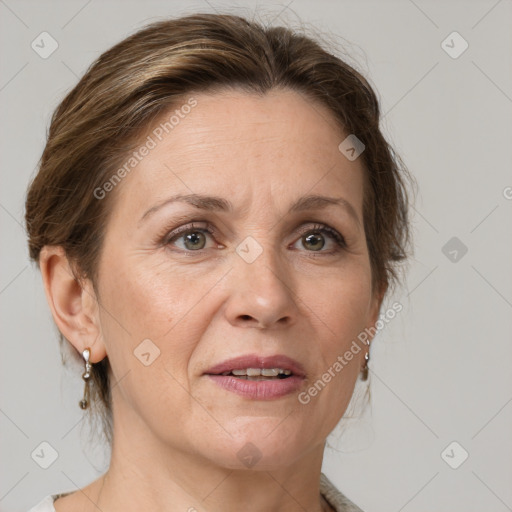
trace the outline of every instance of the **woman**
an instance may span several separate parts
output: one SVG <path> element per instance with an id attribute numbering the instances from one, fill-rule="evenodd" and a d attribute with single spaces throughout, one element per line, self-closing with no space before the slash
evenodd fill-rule
<path id="1" fill-rule="evenodd" d="M 366 379 L 370 345 L 384 296 L 398 280 L 396 264 L 406 258 L 409 232 L 405 178 L 409 175 L 379 130 L 379 106 L 372 88 L 358 72 L 307 37 L 284 28 L 267 28 L 232 15 L 198 14 L 151 24 L 103 54 L 56 109 L 38 172 L 27 194 L 26 215 L 31 258 L 39 263 L 50 310 L 62 336 L 84 367 L 85 390 L 79 406 L 102 419 L 112 449 L 109 471 L 83 489 L 46 497 L 34 510 L 43 511 L 296 511 L 361 511 L 320 472 L 326 439 L 344 414 L 358 378 Z"/>

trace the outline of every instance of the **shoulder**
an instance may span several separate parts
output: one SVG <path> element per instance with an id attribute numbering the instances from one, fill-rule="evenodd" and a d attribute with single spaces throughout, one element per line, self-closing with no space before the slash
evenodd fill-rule
<path id="1" fill-rule="evenodd" d="M 55 512 L 54 501 L 56 495 L 48 495 L 36 505 L 29 510 L 28 512 Z"/>
<path id="2" fill-rule="evenodd" d="M 54 503 L 57 499 L 68 495 L 73 493 L 75 491 L 66 491 L 60 493 L 52 494 L 48 495 L 44 498 L 37 504 L 27 512 L 56 512 Z"/>
<path id="3" fill-rule="evenodd" d="M 360 508 L 351 501 L 335 487 L 333 483 L 327 478 L 325 474 L 321 473 L 320 478 L 320 492 L 336 512 L 363 512 Z M 54 501 L 58 498 L 71 493 L 67 492 L 66 493 L 52 494 L 47 496 L 36 505 L 27 512 L 55 512 Z"/>
<path id="4" fill-rule="evenodd" d="M 320 491 L 328 503 L 333 507 L 336 512 L 364 512 L 358 506 L 351 501 L 335 487 L 333 483 L 322 473 L 320 475 Z"/>

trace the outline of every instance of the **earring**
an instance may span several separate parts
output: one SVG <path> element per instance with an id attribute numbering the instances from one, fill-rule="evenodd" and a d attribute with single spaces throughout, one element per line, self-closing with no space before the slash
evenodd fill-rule
<path id="1" fill-rule="evenodd" d="M 367 340 L 368 350 L 365 354 L 365 364 L 362 369 L 361 372 L 361 380 L 366 381 L 368 378 L 369 366 L 368 368 L 370 344 L 368 340 Z"/>
<path id="2" fill-rule="evenodd" d="M 91 372 L 92 366 L 89 361 L 90 353 L 90 348 L 86 348 L 83 352 L 83 357 L 85 361 L 85 370 L 82 377 L 85 382 L 84 395 L 82 399 L 79 403 L 81 409 L 86 409 L 89 405 L 89 398 L 90 394 L 89 389 L 89 380 L 91 376 Z"/>

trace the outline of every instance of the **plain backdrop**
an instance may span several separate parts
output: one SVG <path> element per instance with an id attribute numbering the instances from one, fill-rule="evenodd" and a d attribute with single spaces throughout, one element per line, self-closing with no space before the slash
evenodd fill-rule
<path id="1" fill-rule="evenodd" d="M 373 1 L 288 0 L 281 2 L 159 1 L 40 1 L 0 0 L 1 73 L 0 78 L 1 135 L 0 140 L 1 178 L 0 213 L 2 257 L 0 268 L 1 332 L 2 336 L 0 428 L 1 438 L 0 511 L 25 511 L 46 495 L 86 485 L 106 469 L 103 447 L 88 443 L 78 403 L 83 391 L 80 367 L 65 372 L 61 364 L 56 331 L 43 292 L 39 270 L 29 262 L 23 223 L 25 191 L 42 151 L 52 111 L 98 55 L 151 20 L 197 12 L 226 12 L 251 16 L 256 10 L 261 19 L 277 24 L 311 24 L 347 52 L 379 93 L 383 113 L 382 128 L 417 180 L 420 192 L 411 210 L 415 248 L 405 286 L 386 302 L 400 301 L 405 308 L 377 335 L 372 346 L 371 404 L 359 418 L 344 420 L 330 437 L 323 472 L 365 512 L 459 512 L 512 510 L 512 271 L 512 152 L 512 4 L 511 0 L 435 1 L 419 0 Z M 47 31 L 59 46 L 48 58 L 42 58 L 30 44 Z M 41 450 L 57 457 L 46 470 L 36 458 Z"/>

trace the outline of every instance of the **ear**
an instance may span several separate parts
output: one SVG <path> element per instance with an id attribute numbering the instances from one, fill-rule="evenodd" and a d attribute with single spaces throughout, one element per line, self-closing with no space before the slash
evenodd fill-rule
<path id="1" fill-rule="evenodd" d="M 383 299 L 388 287 L 387 282 L 378 288 L 373 294 L 370 302 L 369 323 L 368 327 L 374 327 L 378 319 Z M 369 340 L 373 339 L 373 335 Z"/>
<path id="2" fill-rule="evenodd" d="M 370 344 L 374 337 L 376 332 L 375 330 L 375 326 L 379 318 L 379 315 L 383 299 L 388 287 L 387 283 L 382 285 L 373 293 L 369 303 L 368 318 L 366 327 L 366 331 L 365 331 L 368 335 L 367 341 Z M 366 345 L 366 349 L 362 355 L 363 365 L 364 367 L 364 357 L 365 353 L 370 349 Z"/>
<path id="3" fill-rule="evenodd" d="M 107 355 L 100 327 L 98 301 L 90 279 L 80 282 L 76 279 L 63 248 L 59 246 L 44 246 L 41 251 L 39 261 L 46 297 L 54 320 L 58 328 L 63 335 L 77 350 L 81 356 L 84 349 L 89 347 L 91 351 L 90 360 L 93 363 L 100 361 Z"/>

